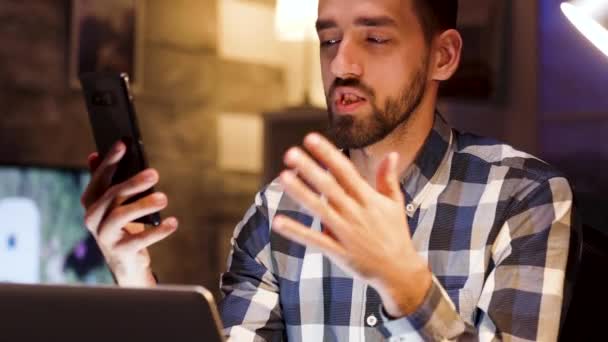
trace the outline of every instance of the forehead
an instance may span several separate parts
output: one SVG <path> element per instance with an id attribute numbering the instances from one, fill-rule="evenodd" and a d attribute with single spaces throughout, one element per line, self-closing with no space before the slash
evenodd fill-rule
<path id="1" fill-rule="evenodd" d="M 318 14 L 320 20 L 330 20 L 341 23 L 347 23 L 359 17 L 363 17 L 370 16 L 370 17 L 379 16 L 389 17 L 399 24 L 406 24 L 415 19 L 413 8 L 413 0 L 319 0 Z"/>

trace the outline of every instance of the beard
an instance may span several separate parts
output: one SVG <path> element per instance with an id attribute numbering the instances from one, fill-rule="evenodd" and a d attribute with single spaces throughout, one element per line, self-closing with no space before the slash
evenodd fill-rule
<path id="1" fill-rule="evenodd" d="M 412 115 L 419 106 L 425 94 L 425 90 L 428 73 L 427 63 L 421 63 L 421 67 L 416 72 L 410 84 L 406 84 L 400 91 L 397 97 L 388 97 L 381 108 L 377 105 L 374 90 L 357 79 L 335 79 L 326 98 L 328 107 L 329 125 L 326 135 L 340 149 L 360 149 L 374 144 L 384 139 L 398 127 L 406 124 Z M 356 88 L 362 91 L 368 96 L 368 100 L 372 108 L 371 115 L 358 119 L 353 115 L 337 115 L 333 112 L 331 100 L 336 87 L 345 86 Z"/>

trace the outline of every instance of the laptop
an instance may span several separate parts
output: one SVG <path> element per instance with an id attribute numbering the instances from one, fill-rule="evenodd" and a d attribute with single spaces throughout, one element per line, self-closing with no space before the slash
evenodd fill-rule
<path id="1" fill-rule="evenodd" d="M 224 341 L 221 331 L 222 325 L 211 293 L 206 288 L 190 286 L 163 286 L 149 289 L 100 286 L 93 287 L 71 286 L 0 284 L 0 341 L 59 341 L 63 342 L 120 341 L 160 341 L 181 342 L 200 341 L 219 342 Z"/>

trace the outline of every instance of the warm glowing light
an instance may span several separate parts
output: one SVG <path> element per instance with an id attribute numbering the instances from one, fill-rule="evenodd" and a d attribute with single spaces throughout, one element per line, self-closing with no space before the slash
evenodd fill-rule
<path id="1" fill-rule="evenodd" d="M 311 40 L 316 37 L 315 22 L 317 18 L 317 12 L 318 0 L 278 0 L 276 8 L 275 27 L 277 35 L 280 40 L 291 41 L 300 41 Z"/>
<path id="2" fill-rule="evenodd" d="M 608 57 L 608 29 L 600 24 L 593 15 L 608 7 L 608 1 L 604 0 L 599 1 L 589 1 L 580 6 L 567 3 L 561 3 L 561 9 L 566 16 L 579 31 Z M 601 13 L 598 15 L 602 15 L 606 13 Z"/>

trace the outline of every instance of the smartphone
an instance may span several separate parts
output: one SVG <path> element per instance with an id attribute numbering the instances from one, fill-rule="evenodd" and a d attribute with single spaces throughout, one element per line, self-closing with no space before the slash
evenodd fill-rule
<path id="1" fill-rule="evenodd" d="M 122 183 L 142 171 L 148 168 L 148 163 L 144 151 L 144 147 L 137 121 L 133 99 L 129 86 L 129 79 L 127 74 L 123 73 L 99 72 L 84 73 L 79 76 L 94 138 L 100 156 L 104 158 L 118 141 L 123 141 L 127 148 L 125 155 L 119 163 L 111 183 L 112 185 Z M 136 220 L 137 222 L 155 226 L 159 225 L 161 220 L 160 213 L 155 213 Z M 127 199 L 126 204 L 134 202 L 154 192 L 153 188 Z"/>

